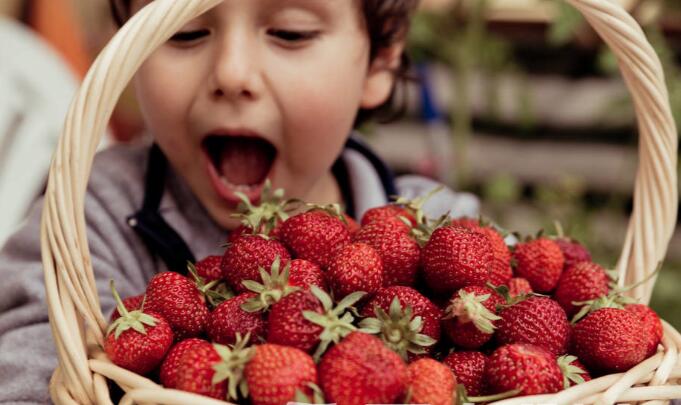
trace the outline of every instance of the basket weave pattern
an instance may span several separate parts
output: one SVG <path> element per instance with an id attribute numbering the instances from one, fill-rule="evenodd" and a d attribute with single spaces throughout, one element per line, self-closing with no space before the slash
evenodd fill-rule
<path id="1" fill-rule="evenodd" d="M 226 404 L 220 401 L 180 391 L 165 389 L 154 382 L 111 364 L 102 350 L 107 321 L 102 314 L 92 269 L 84 215 L 84 199 L 95 151 L 121 93 L 139 67 L 149 55 L 187 22 L 219 4 L 223 0 L 156 0 L 135 15 L 118 33 L 95 61 L 69 111 L 63 132 L 51 166 L 42 220 L 41 241 L 50 322 L 60 362 L 50 383 L 50 394 L 56 404 L 112 404 L 107 386 L 107 379 L 113 380 L 127 392 L 121 403 L 207 404 Z M 621 72 L 634 101 L 639 127 L 639 162 L 634 191 L 634 207 L 617 267 L 621 284 L 630 284 L 643 279 L 655 269 L 664 256 L 676 222 L 677 202 L 677 132 L 671 113 L 662 69 L 658 58 L 635 20 L 612 0 L 565 0 L 580 11 L 617 56 Z M 554 404 L 636 402 L 655 404 L 674 398 L 681 398 L 681 365 L 678 354 L 681 344 L 681 334 L 664 321 L 663 350 L 625 373 L 605 376 L 555 394 L 508 399 L 497 404 L 550 403 Z M 628 293 L 646 303 L 650 300 L 654 279 Z"/>

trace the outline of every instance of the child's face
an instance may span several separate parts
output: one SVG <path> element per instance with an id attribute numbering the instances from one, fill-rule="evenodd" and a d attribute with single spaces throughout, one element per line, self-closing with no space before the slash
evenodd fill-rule
<path id="1" fill-rule="evenodd" d="M 270 178 L 275 188 L 284 188 L 288 196 L 321 203 L 340 202 L 340 194 L 330 169 L 343 147 L 359 108 L 374 108 L 388 99 L 393 83 L 391 70 L 399 60 L 400 46 L 380 52 L 378 57 L 369 62 L 369 43 L 358 0 L 227 0 L 216 8 L 189 23 L 174 37 L 155 52 L 142 66 L 135 79 L 138 96 L 148 127 L 173 166 L 183 177 L 214 219 L 226 228 L 234 228 L 238 222 L 230 217 L 238 202 L 235 192 L 239 190 L 253 200 L 257 199 L 266 178 Z M 149 2 L 140 0 L 132 5 L 134 10 Z"/>

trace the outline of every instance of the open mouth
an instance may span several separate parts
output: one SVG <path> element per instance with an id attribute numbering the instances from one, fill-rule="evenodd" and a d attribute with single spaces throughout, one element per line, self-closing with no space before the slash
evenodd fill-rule
<path id="1" fill-rule="evenodd" d="M 269 142 L 262 138 L 251 136 L 228 136 L 208 135 L 203 142 L 203 146 L 222 185 L 233 191 L 248 192 L 258 188 L 263 184 L 270 173 L 277 154 L 276 148 Z"/>

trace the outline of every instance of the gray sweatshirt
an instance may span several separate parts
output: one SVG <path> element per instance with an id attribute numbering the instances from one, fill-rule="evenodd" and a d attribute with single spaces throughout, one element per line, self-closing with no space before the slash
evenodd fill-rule
<path id="1" fill-rule="evenodd" d="M 22 227 L 7 242 L 0 252 L 0 360 L 0 403 L 22 404 L 49 403 L 48 386 L 49 379 L 57 364 L 48 318 L 44 287 L 39 238 L 42 199 L 36 202 Z M 85 213 L 93 265 L 103 313 L 108 314 L 113 310 L 114 302 L 108 287 L 109 280 L 113 279 L 122 297 L 141 294 L 153 275 L 166 269 L 164 263 L 149 252 L 138 235 L 126 222 L 126 218 L 140 209 L 143 200 L 145 174 L 150 145 L 117 145 L 98 154 L 95 159 L 85 201 Z M 213 221 L 179 176 L 171 171 L 166 179 L 165 193 L 161 201 L 160 212 L 168 224 L 178 232 L 198 259 L 224 251 L 219 247 L 228 234 Z M 379 178 L 370 161 L 357 151 L 347 149 L 342 156 L 346 164 L 352 195 L 345 198 L 352 198 L 358 219 L 367 209 L 387 203 Z M 469 194 L 455 193 L 447 189 L 438 194 L 424 207 L 429 215 L 440 215 L 450 210 L 454 216 L 477 216 L 479 207 L 477 199 Z M 419 176 L 403 176 L 395 179 L 399 194 L 408 197 L 422 195 L 436 187 L 437 183 Z"/>

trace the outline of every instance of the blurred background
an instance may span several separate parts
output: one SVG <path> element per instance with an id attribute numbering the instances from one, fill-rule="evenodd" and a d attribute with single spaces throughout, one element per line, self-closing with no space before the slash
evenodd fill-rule
<path id="1" fill-rule="evenodd" d="M 620 252 L 632 203 L 633 182 L 637 163 L 637 129 L 632 104 L 611 53 L 575 10 L 560 0 L 422 0 L 422 7 L 414 21 L 409 40 L 415 80 L 403 94 L 409 103 L 405 118 L 393 123 L 365 125 L 360 131 L 398 173 L 415 172 L 441 180 L 456 189 L 474 192 L 483 202 L 483 213 L 505 228 L 528 235 L 540 229 L 554 232 L 554 221 L 560 221 L 567 233 L 588 246 L 599 264 L 613 268 Z M 0 231 L 0 245 L 23 216 L 29 201 L 41 191 L 47 168 L 69 101 L 91 62 L 115 31 L 106 0 L 0 0 L 0 90 L 9 97 L 0 97 Z M 677 0 L 618 0 L 643 26 L 664 64 L 673 112 L 678 124 L 681 117 L 681 3 Z M 651 304 L 667 320 L 681 329 L 681 270 L 681 231 L 677 226 Z M 143 137 L 143 124 L 130 90 L 121 99 L 110 126 L 107 142 L 134 142 Z"/>

